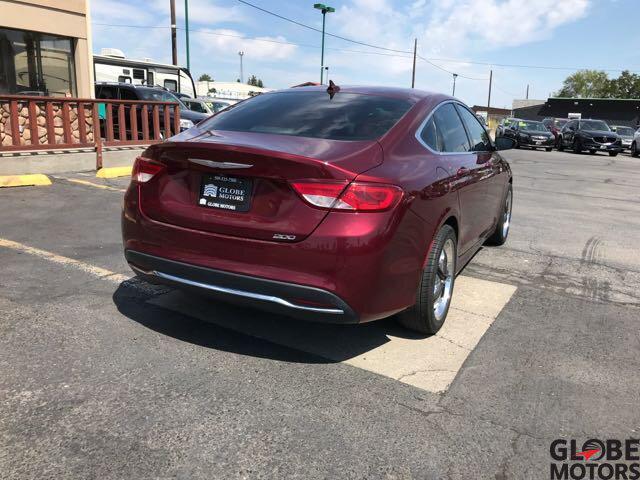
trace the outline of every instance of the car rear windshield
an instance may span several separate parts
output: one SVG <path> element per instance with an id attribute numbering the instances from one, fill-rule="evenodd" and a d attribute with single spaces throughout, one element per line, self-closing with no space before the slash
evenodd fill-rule
<path id="1" fill-rule="evenodd" d="M 141 99 L 149 101 L 170 102 L 180 103 L 181 107 L 185 105 L 177 97 L 170 93 L 166 91 L 160 89 L 144 88 L 138 88 L 139 94 Z"/>
<path id="2" fill-rule="evenodd" d="M 280 92 L 261 95 L 235 105 L 221 112 L 198 127 L 202 129 L 276 134 L 336 140 L 371 140 L 383 136 L 411 108 L 412 103 L 406 100 L 381 96 L 338 92 L 332 97 L 325 92 Z"/>

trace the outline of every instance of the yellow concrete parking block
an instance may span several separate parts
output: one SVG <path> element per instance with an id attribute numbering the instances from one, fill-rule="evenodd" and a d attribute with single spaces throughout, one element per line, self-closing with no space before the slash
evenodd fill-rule
<path id="1" fill-rule="evenodd" d="M 101 178 L 115 178 L 119 177 L 130 176 L 132 172 L 132 166 L 128 166 L 126 167 L 113 167 L 103 168 L 97 171 L 96 177 Z"/>
<path id="2" fill-rule="evenodd" d="M 0 187 L 9 187 L 32 186 L 47 186 L 52 184 L 51 180 L 45 175 L 41 174 L 31 174 L 27 175 L 0 176 Z"/>
<path id="3" fill-rule="evenodd" d="M 460 275 L 456 281 L 454 296 L 446 323 L 437 335 L 426 338 L 414 335 L 398 326 L 392 319 L 356 326 L 317 324 L 294 320 L 250 310 L 240 309 L 175 291 L 157 297 L 149 303 L 258 338 L 316 355 L 330 361 L 341 362 L 412 385 L 421 389 L 436 393 L 446 391 L 467 358 L 516 290 L 515 286 L 482 280 Z"/>

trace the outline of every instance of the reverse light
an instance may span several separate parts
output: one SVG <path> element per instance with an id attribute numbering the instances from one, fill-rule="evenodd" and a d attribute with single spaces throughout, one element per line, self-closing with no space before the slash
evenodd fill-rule
<path id="1" fill-rule="evenodd" d="M 403 191 L 398 186 L 355 182 L 348 185 L 344 182 L 296 182 L 291 185 L 305 201 L 314 206 L 325 209 L 339 210 L 355 212 L 370 212 L 387 210 L 396 206 L 402 197 Z"/>
<path id="2" fill-rule="evenodd" d="M 152 178 L 164 168 L 164 166 L 150 159 L 143 157 L 137 157 L 134 164 L 132 171 L 132 180 L 136 181 L 140 183 L 145 183 L 152 179 Z"/>

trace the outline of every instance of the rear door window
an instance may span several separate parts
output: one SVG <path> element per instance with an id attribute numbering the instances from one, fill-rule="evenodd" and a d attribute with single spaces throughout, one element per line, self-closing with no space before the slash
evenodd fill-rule
<path id="1" fill-rule="evenodd" d="M 469 141 L 461 119 L 452 103 L 447 103 L 437 108 L 433 115 L 436 125 L 442 136 L 444 152 L 468 152 L 470 149 Z"/>
<path id="2" fill-rule="evenodd" d="M 484 127 L 480 123 L 475 115 L 474 115 L 468 110 L 460 105 L 455 105 L 467 129 L 471 143 L 471 150 L 476 152 L 491 151 L 491 143 L 488 135 Z"/>
<path id="3" fill-rule="evenodd" d="M 304 92 L 298 91 L 263 94 L 244 101 L 233 108 L 224 110 L 218 115 L 199 125 L 200 129 L 263 133 L 348 141 L 363 140 L 372 140 L 380 137 L 390 130 L 411 107 L 412 103 L 408 100 L 382 96 L 339 92 L 331 96 L 323 91 Z"/>

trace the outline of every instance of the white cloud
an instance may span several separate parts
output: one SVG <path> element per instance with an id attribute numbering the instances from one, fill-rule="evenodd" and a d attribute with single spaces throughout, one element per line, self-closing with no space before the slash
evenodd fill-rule
<path id="1" fill-rule="evenodd" d="M 238 51 L 245 51 L 245 61 L 262 62 L 268 63 L 275 61 L 287 59 L 293 55 L 297 48 L 295 45 L 275 42 L 286 42 L 286 38 L 282 36 L 268 36 L 256 37 L 256 39 L 247 38 L 240 32 L 230 29 L 209 29 L 196 32 L 192 35 L 202 54 L 209 54 L 229 56 L 236 56 Z"/>

